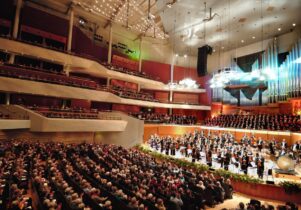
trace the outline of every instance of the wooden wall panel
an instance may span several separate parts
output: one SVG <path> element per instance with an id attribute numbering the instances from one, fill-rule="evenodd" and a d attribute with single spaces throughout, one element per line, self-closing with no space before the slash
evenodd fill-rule
<path id="1" fill-rule="evenodd" d="M 187 103 L 194 104 L 198 104 L 199 100 L 199 96 L 198 94 L 186 93 L 174 93 L 173 96 L 173 100 L 174 102 Z"/>

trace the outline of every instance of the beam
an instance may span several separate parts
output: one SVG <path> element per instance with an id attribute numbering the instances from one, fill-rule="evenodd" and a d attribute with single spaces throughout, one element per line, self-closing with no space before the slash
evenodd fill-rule
<path id="1" fill-rule="evenodd" d="M 106 23 L 103 28 L 105 29 L 106 28 L 111 24 L 113 19 L 117 16 L 120 11 L 121 7 L 126 3 L 126 0 L 122 0 L 120 4 L 119 4 L 117 8 L 114 8 L 117 10 L 113 13 L 112 13 L 110 18 Z"/>

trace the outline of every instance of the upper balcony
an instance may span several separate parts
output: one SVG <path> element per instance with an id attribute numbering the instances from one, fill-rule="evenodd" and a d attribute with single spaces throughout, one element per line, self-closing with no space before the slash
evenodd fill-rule
<path id="1" fill-rule="evenodd" d="M 81 55 L 72 54 L 65 51 L 59 51 L 55 49 L 50 49 L 45 46 L 41 45 L 37 45 L 33 43 L 28 43 L 17 40 L 15 40 L 4 38 L 0 38 L 0 50 L 10 53 L 29 56 L 58 63 L 65 66 L 68 66 L 69 72 L 74 73 L 78 73 L 85 74 L 89 75 L 93 77 L 98 77 L 122 80 L 139 84 L 141 89 L 145 89 L 165 91 L 170 91 L 167 85 L 160 81 L 157 81 L 145 75 L 143 77 L 143 73 L 133 72 L 129 73 L 129 72 L 122 71 L 116 67 L 114 68 L 103 63 L 94 58 Z M 205 93 L 207 90 L 200 88 L 198 89 L 172 90 L 176 92 Z"/>

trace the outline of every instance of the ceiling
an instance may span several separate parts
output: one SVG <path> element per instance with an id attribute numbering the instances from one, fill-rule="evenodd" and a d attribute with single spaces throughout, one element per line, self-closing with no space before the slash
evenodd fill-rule
<path id="1" fill-rule="evenodd" d="M 228 50 L 247 45 L 269 38 L 286 33 L 301 25 L 301 0 L 206 0 L 206 14 L 205 11 L 205 0 L 179 0 L 170 7 L 159 14 L 162 20 L 164 29 L 170 36 L 170 41 L 175 53 L 184 54 L 196 54 L 198 47 L 208 44 L 214 48 L 214 51 L 221 50 Z M 209 8 L 212 8 L 212 13 L 217 13 L 212 20 L 204 22 L 202 19 L 209 18 Z M 168 0 L 157 0 L 157 7 L 161 8 L 169 2 Z M 294 22 L 295 26 L 292 25 Z"/>
<path id="2" fill-rule="evenodd" d="M 101 26 L 105 28 L 111 23 L 119 24 L 134 32 L 136 39 L 143 36 L 152 37 L 158 39 L 168 40 L 174 52 L 182 55 L 186 54 L 194 56 L 197 52 L 197 48 L 207 44 L 213 47 L 215 51 L 229 50 L 247 45 L 286 33 L 301 25 L 301 0 L 44 0 L 32 0 L 52 7 L 62 5 L 67 9 L 71 5 L 82 11 L 87 15 L 91 16 L 97 20 L 101 20 L 105 23 Z M 215 14 L 213 18 L 207 22 L 203 19 L 209 19 L 209 8 L 212 8 L 212 14 Z M 206 14 L 205 11 L 205 1 L 206 1 Z"/>

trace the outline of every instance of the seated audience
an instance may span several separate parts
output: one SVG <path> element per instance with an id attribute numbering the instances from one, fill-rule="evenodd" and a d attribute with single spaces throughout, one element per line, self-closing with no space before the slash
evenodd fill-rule
<path id="1" fill-rule="evenodd" d="M 250 114 L 246 115 L 239 115 L 236 114 L 232 115 L 220 115 L 212 118 L 205 121 L 205 125 L 210 126 L 228 127 L 246 129 L 269 130 L 283 130 L 296 131 L 300 131 L 301 127 L 301 123 L 300 116 L 291 115 L 287 114 L 262 114 L 254 115 Z"/>

